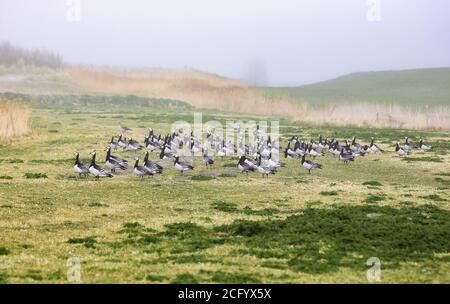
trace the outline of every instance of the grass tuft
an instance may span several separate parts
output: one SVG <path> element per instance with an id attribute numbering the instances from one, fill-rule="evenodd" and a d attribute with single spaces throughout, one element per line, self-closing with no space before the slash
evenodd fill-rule
<path id="1" fill-rule="evenodd" d="M 89 248 L 95 248 L 95 246 L 97 242 L 94 236 L 87 236 L 89 237 L 81 238 L 70 238 L 67 242 L 67 243 L 72 244 L 82 244 L 84 247 Z"/>
<path id="2" fill-rule="evenodd" d="M 28 179 L 47 179 L 48 177 L 46 173 L 34 173 L 28 172 L 24 174 L 24 177 Z"/>
<path id="3" fill-rule="evenodd" d="M 386 200 L 386 195 L 384 194 L 369 194 L 365 199 L 363 202 L 363 203 L 374 204 L 378 203 L 382 201 Z"/>
<path id="4" fill-rule="evenodd" d="M 10 253 L 10 252 L 6 247 L 0 246 L 0 255 L 9 255 Z"/>
<path id="5" fill-rule="evenodd" d="M 370 186 L 374 186 L 379 187 L 377 186 L 382 186 L 382 184 L 380 182 L 376 181 L 367 181 L 365 182 L 361 185 Z"/>
<path id="6" fill-rule="evenodd" d="M 238 211 L 237 204 L 232 202 L 222 201 L 217 201 L 212 204 L 213 209 L 224 212 L 234 212 Z"/>
<path id="7" fill-rule="evenodd" d="M 446 202 L 447 200 L 436 194 L 429 194 L 431 195 L 421 196 L 419 197 L 421 198 L 437 202 Z"/>
<path id="8" fill-rule="evenodd" d="M 320 194 L 324 196 L 337 196 L 338 194 L 338 192 L 336 191 L 321 191 Z"/>
<path id="9" fill-rule="evenodd" d="M 196 181 L 208 181 L 214 179 L 214 177 L 213 176 L 199 175 L 195 175 L 190 178 L 190 179 Z"/>

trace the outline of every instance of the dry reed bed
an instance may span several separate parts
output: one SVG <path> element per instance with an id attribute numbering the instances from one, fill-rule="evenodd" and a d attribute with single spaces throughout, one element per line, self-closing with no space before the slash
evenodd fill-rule
<path id="1" fill-rule="evenodd" d="M 8 141 L 12 137 L 22 135 L 28 133 L 29 130 L 28 125 L 28 119 L 30 111 L 29 107 L 25 105 L 20 103 L 12 102 L 4 98 L 0 97 L 0 141 Z"/>
<path id="2" fill-rule="evenodd" d="M 304 113 L 298 113 L 296 117 L 298 120 L 320 124 L 361 126 L 384 127 L 402 128 L 420 130 L 438 130 L 445 131 L 450 130 L 450 107 L 434 107 L 430 108 L 410 107 L 395 105 L 364 103 L 359 104 L 348 104 L 330 105 L 319 108 L 306 107 Z"/>

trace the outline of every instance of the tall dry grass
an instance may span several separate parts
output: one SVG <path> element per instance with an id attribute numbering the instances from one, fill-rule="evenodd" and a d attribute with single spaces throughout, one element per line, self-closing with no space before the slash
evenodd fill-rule
<path id="1" fill-rule="evenodd" d="M 318 108 L 309 107 L 305 107 L 303 113 L 296 113 L 296 119 L 307 122 L 342 126 L 359 126 L 399 128 L 421 130 L 438 130 L 445 131 L 450 130 L 450 108 L 441 106 L 426 108 L 402 106 L 393 104 L 381 104 L 365 103 L 363 102 L 359 104 L 347 104 L 329 105 Z"/>
<path id="2" fill-rule="evenodd" d="M 0 141 L 9 141 L 12 137 L 21 135 L 25 134 L 29 132 L 28 123 L 28 119 L 30 111 L 29 107 L 23 104 L 15 102 L 12 102 L 0 96 Z"/>
<path id="3" fill-rule="evenodd" d="M 86 93 L 118 95 L 126 95 L 130 94 L 147 97 L 176 99 L 188 102 L 194 106 L 200 108 L 216 109 L 233 112 L 269 115 L 289 115 L 297 112 L 305 106 L 293 103 L 284 98 L 263 96 L 252 90 L 241 81 L 226 78 L 213 74 L 192 70 L 145 69 L 139 70 L 123 70 L 103 68 L 76 68 L 66 69 L 71 83 L 81 91 Z"/>

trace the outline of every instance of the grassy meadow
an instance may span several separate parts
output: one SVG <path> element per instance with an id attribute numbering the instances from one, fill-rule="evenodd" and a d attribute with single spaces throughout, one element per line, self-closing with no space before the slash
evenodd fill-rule
<path id="1" fill-rule="evenodd" d="M 98 163 L 103 166 L 104 148 L 121 123 L 134 129 L 133 137 L 142 142 L 148 126 L 163 134 L 169 131 L 171 123 L 180 120 L 193 121 L 193 109 L 177 103 L 170 108 L 138 103 L 132 106 L 93 104 L 89 103 L 68 105 L 54 103 L 36 102 L 28 122 L 31 132 L 0 145 L 0 283 L 67 283 L 67 258 L 78 257 L 81 262 L 81 283 L 366 283 L 367 261 L 371 256 L 381 259 L 382 283 L 450 283 L 450 136 L 449 132 L 413 131 L 402 129 L 318 126 L 295 122 L 286 118 L 279 118 L 282 147 L 293 134 L 308 139 L 322 137 L 351 138 L 354 134 L 360 142 L 369 143 L 371 135 L 387 151 L 383 154 L 364 156 L 347 166 L 329 154 L 317 160 L 325 167 L 310 174 L 295 160 L 284 160 L 288 165 L 264 180 L 259 174 L 240 175 L 236 169 L 237 158 L 216 159 L 212 169 L 203 168 L 200 159 L 195 160 L 195 169 L 182 177 L 168 164 L 162 175 L 142 180 L 131 174 L 117 174 L 112 179 L 96 180 L 92 177 L 80 178 L 73 172 L 73 153 L 78 150 L 84 163 L 89 165 L 89 151 L 98 150 Z M 430 153 L 415 151 L 407 158 L 401 158 L 392 153 L 395 142 L 406 136 L 416 143 L 421 136 L 434 147 Z M 278 118 L 203 110 L 203 120 L 272 120 Z M 135 156 L 143 157 L 142 152 L 114 152 L 132 162 Z"/>

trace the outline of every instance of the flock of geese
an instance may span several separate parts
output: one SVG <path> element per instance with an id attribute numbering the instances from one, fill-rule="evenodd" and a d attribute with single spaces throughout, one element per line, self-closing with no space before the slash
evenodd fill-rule
<path id="1" fill-rule="evenodd" d="M 115 142 L 114 135 L 105 148 L 106 155 L 104 164 L 108 168 L 109 172 L 97 164 L 96 159 L 97 154 L 95 150 L 91 152 L 91 162 L 89 166 L 85 166 L 80 160 L 79 152 L 75 153 L 74 171 L 81 176 L 91 174 L 96 178 L 107 177 L 113 177 L 113 173 L 131 171 L 140 178 L 162 174 L 164 167 L 148 158 L 151 152 L 159 152 L 159 159 L 173 161 L 173 167 L 183 175 L 185 171 L 194 170 L 193 164 L 180 161 L 180 154 L 191 154 L 193 161 L 201 152 L 203 164 L 209 169 L 214 163 L 214 156 L 224 158 L 239 155 L 237 167 L 241 173 L 258 172 L 264 177 L 275 174 L 280 167 L 287 165 L 279 160 L 280 153 L 287 159 L 300 159 L 300 165 L 310 172 L 316 169 L 322 169 L 322 165 L 316 162 L 317 158 L 324 157 L 325 153 L 329 153 L 344 163 L 353 162 L 357 157 L 372 153 L 381 153 L 385 152 L 374 141 L 373 136 L 369 144 L 359 144 L 354 136 L 351 141 L 346 139 L 341 143 L 336 139 L 323 139 L 321 135 L 317 140 L 305 141 L 294 135 L 288 142 L 286 148 L 281 148 L 257 125 L 253 133 L 255 139 L 253 144 L 244 144 L 243 139 L 246 132 L 238 126 L 235 130 L 238 135 L 238 146 L 215 135 L 209 130 L 205 140 L 198 139 L 191 133 L 186 135 L 181 129 L 165 136 L 155 133 L 151 127 L 142 144 L 131 138 L 126 138 L 125 134 L 133 130 L 127 127 L 120 126 L 121 133 Z M 415 147 L 406 136 L 402 147 L 398 141 L 395 148 L 395 153 L 402 157 L 407 155 L 414 149 L 420 149 L 428 152 L 432 147 L 421 140 Z M 134 166 L 130 166 L 127 160 L 112 154 L 112 150 L 116 151 L 119 149 L 126 151 L 132 151 L 145 150 L 142 165 L 140 165 L 138 156 L 134 158 Z M 307 155 L 311 159 L 306 159 Z"/>

